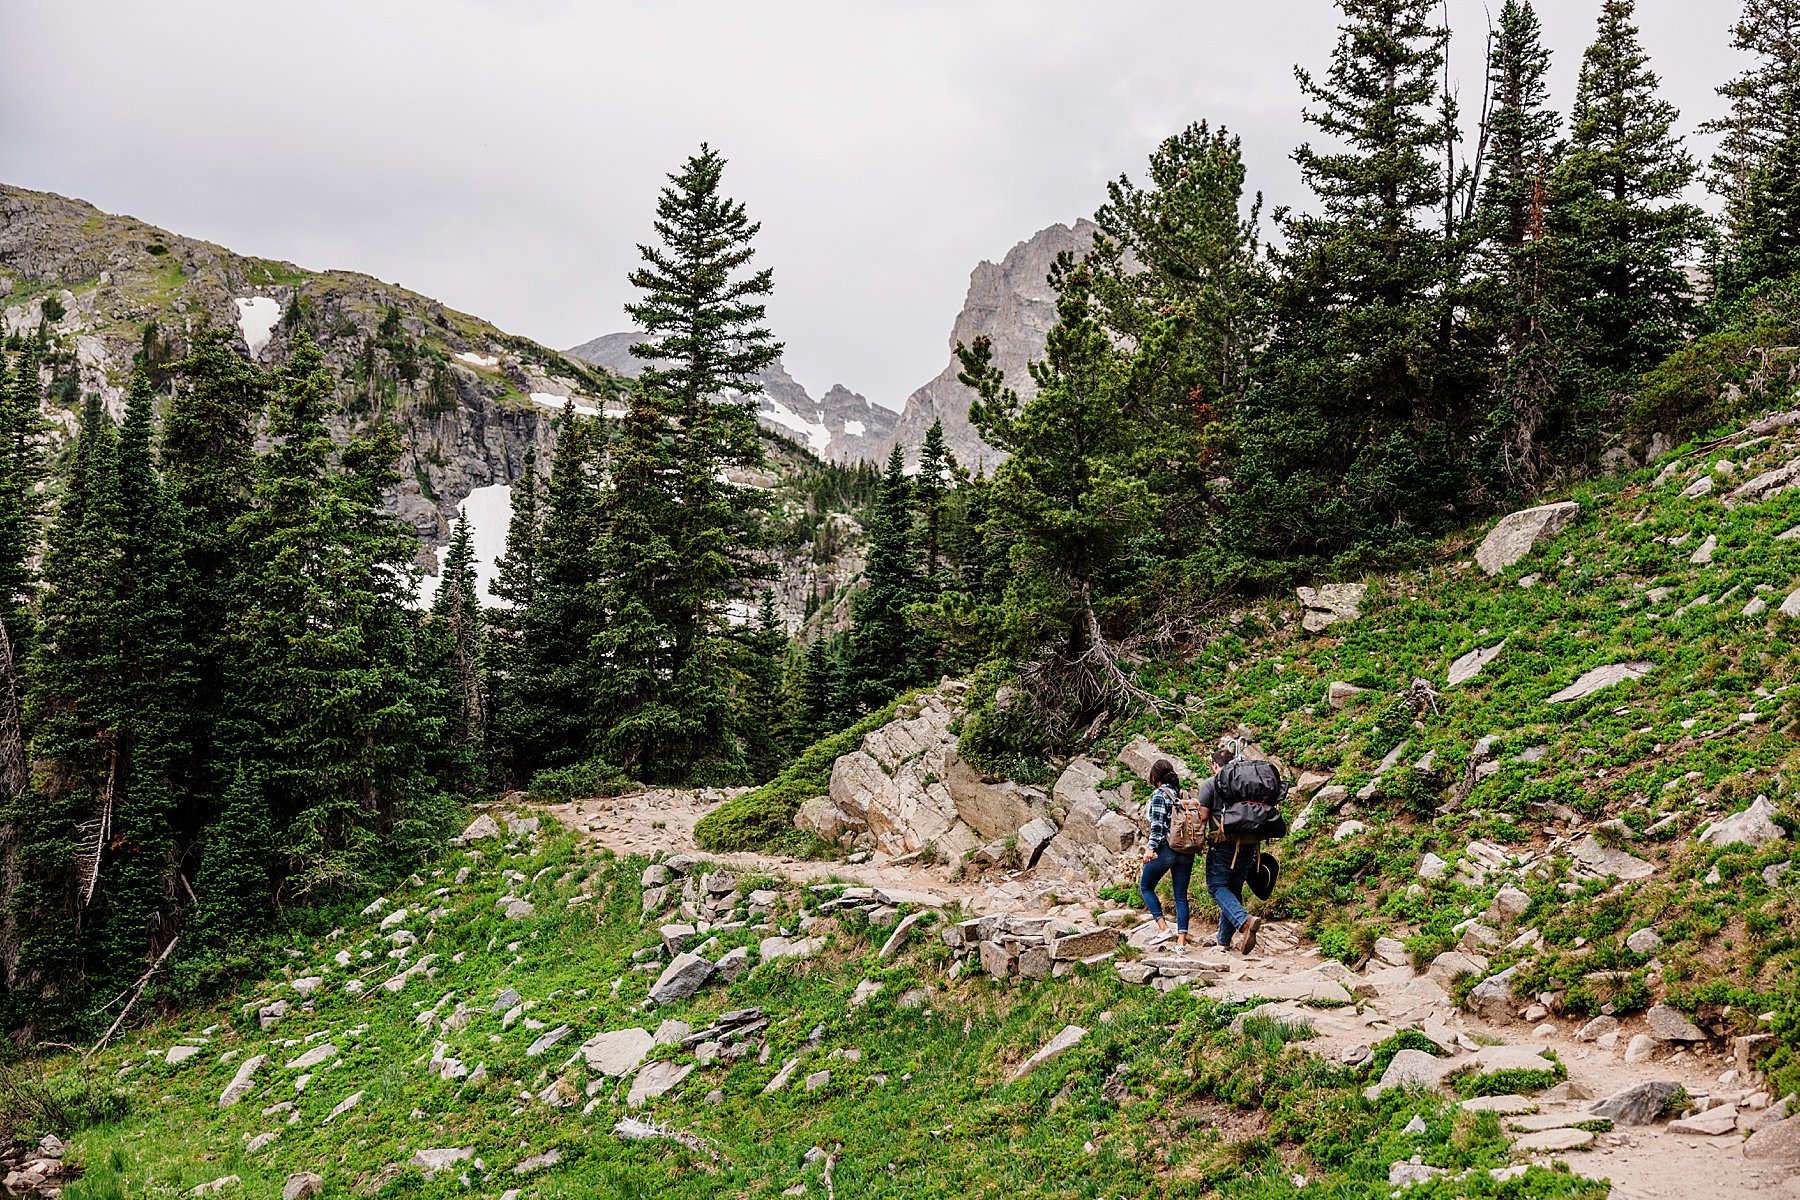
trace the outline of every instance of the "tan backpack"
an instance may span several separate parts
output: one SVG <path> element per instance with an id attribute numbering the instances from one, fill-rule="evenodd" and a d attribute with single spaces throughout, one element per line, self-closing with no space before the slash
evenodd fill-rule
<path id="1" fill-rule="evenodd" d="M 1179 795 L 1172 809 L 1166 843 L 1173 852 L 1187 854 L 1205 853 L 1209 845 L 1209 831 L 1203 818 L 1201 806 Z"/>

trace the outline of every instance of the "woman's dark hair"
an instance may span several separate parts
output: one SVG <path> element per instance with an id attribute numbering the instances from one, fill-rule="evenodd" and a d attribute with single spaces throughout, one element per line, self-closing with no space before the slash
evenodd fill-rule
<path id="1" fill-rule="evenodd" d="M 1148 778 L 1152 787 L 1168 786 L 1179 790 L 1179 782 L 1176 772 L 1169 760 L 1159 759 L 1153 763 L 1150 769 Z"/>

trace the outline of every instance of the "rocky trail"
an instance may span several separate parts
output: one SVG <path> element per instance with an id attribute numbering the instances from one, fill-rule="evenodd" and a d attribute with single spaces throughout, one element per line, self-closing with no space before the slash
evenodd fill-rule
<path id="1" fill-rule="evenodd" d="M 1189 986 L 1205 998 L 1266 1000 L 1253 1014 L 1311 1027 L 1310 1051 L 1350 1065 L 1369 1060 L 1371 1047 L 1403 1030 L 1419 1030 L 1438 1052 L 1401 1051 L 1376 1086 L 1446 1087 L 1453 1075 L 1564 1069 L 1567 1078 L 1533 1095 L 1485 1096 L 1462 1103 L 1499 1114 L 1523 1162 L 1561 1160 L 1580 1175 L 1611 1180 L 1615 1200 L 1688 1200 L 1695 1197 L 1799 1196 L 1800 1117 L 1785 1119 L 1789 1103 L 1765 1093 L 1750 1066 L 1751 1043 L 1720 1048 L 1669 1008 L 1622 1020 L 1557 1016 L 1545 1002 L 1511 997 L 1505 985 L 1475 992 L 1468 1010 L 1458 1008 L 1447 991 L 1452 975 L 1482 962 L 1452 951 L 1421 973 L 1410 964 L 1401 944 L 1384 938 L 1360 971 L 1328 958 L 1291 926 L 1271 922 L 1248 957 L 1210 945 L 1214 908 L 1197 893 L 1193 921 L 1198 943 L 1183 953 L 1150 944 L 1142 913 L 1098 902 L 1093 888 L 1034 881 L 1035 869 L 993 870 L 979 876 L 909 853 L 857 852 L 850 861 L 811 861 L 753 853 L 708 854 L 692 839 L 695 822 L 732 793 L 661 790 L 555 806 L 547 810 L 596 844 L 619 853 L 704 859 L 743 876 L 776 876 L 800 887 L 829 881 L 853 885 L 841 903 L 860 903 L 873 925 L 897 923 L 897 907 L 939 911 L 936 935 L 967 952 L 950 975 L 1060 975 L 1075 957 L 1058 949 L 1104 929 L 1115 948 L 1086 957 L 1091 963 L 1113 958 L 1121 979 L 1167 990 Z M 1395 1186 L 1435 1174 L 1435 1168 L 1400 1161 L 1391 1168 Z M 1667 1119 L 1663 1102 L 1679 1088 L 1687 1093 L 1684 1119 Z M 1133 869 L 1134 852 L 1117 855 L 1118 883 Z M 1744 1135 L 1767 1128 L 1754 1142 Z"/>

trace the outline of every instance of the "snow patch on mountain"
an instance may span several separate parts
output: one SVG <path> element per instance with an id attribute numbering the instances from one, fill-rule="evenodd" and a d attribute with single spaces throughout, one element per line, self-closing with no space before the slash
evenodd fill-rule
<path id="1" fill-rule="evenodd" d="M 238 326 L 252 359 L 258 357 L 271 339 L 273 327 L 280 318 L 281 307 L 278 301 L 269 297 L 246 297 L 234 299 L 234 303 L 238 310 Z"/>

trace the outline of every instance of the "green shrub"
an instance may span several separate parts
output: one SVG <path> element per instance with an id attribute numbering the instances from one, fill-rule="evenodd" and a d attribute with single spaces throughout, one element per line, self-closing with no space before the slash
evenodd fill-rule
<path id="1" fill-rule="evenodd" d="M 48 1080 L 34 1076 L 17 1067 L 0 1067 L 0 1138 L 36 1140 L 50 1133 L 63 1138 L 88 1127 L 118 1121 L 130 1113 L 130 1099 L 101 1078 L 84 1070 Z"/>
<path id="2" fill-rule="evenodd" d="M 533 774 L 527 789 L 530 800 L 540 803 L 560 803 L 580 799 L 621 795 L 633 785 L 619 768 L 596 759 L 572 766 L 540 770 Z"/>
<path id="3" fill-rule="evenodd" d="M 696 823 L 695 838 L 699 845 L 714 852 L 766 848 L 781 844 L 792 846 L 799 833 L 792 825 L 793 814 L 803 802 L 826 793 L 835 759 L 857 748 L 865 734 L 891 721 L 904 696 L 868 715 L 849 728 L 819 740 L 802 752 L 796 761 L 774 779 L 719 806 Z"/>

